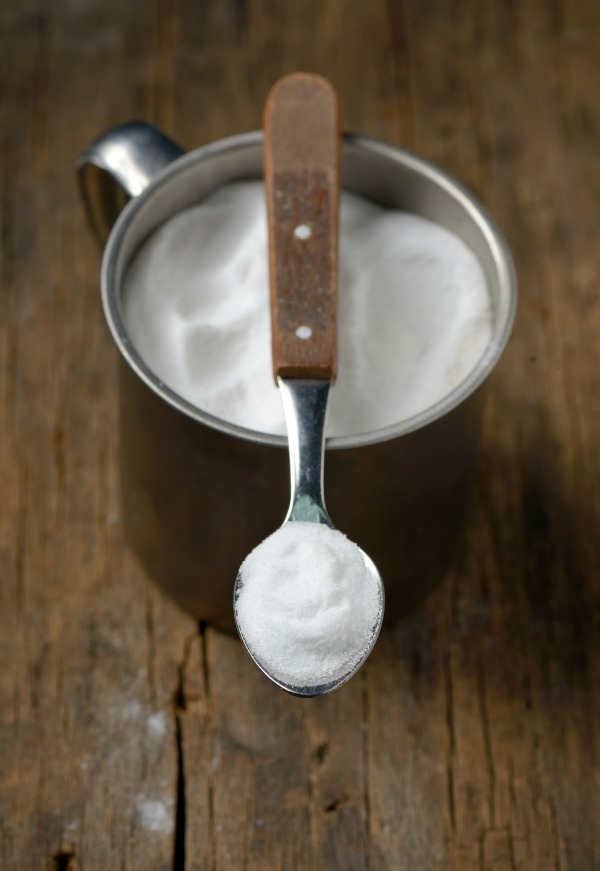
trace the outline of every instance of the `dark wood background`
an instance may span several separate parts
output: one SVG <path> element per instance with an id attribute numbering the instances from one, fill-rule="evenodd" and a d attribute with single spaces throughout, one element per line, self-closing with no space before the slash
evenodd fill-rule
<path id="1" fill-rule="evenodd" d="M 282 869 L 518 871 L 589 871 L 600 868 L 600 489 L 599 251 L 600 5 L 596 0 L 451 0 L 288 0 L 157 0 L 145 3 L 128 0 L 2 0 L 0 62 L 1 217 L 0 360 L 0 866 L 4 869 L 137 869 Z M 74 181 L 73 163 L 88 142 L 107 127 L 136 117 L 156 122 L 186 147 L 259 126 L 265 94 L 276 77 L 300 67 L 327 75 L 339 91 L 345 127 L 404 145 L 456 175 L 482 198 L 503 229 L 516 259 L 521 297 L 513 340 L 492 381 L 469 523 L 456 570 L 417 612 L 383 634 L 368 664 L 356 679 L 331 697 L 304 703 L 276 691 L 250 663 L 236 639 L 195 625 L 147 582 L 123 541 L 116 466 L 116 357 L 97 301 L 99 257 L 85 224 Z"/>

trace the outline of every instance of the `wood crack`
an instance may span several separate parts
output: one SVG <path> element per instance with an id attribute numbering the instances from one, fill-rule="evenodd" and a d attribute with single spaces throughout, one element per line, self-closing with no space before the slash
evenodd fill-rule
<path id="1" fill-rule="evenodd" d="M 443 660 L 443 669 L 446 699 L 446 725 L 448 736 L 448 745 L 446 771 L 447 783 L 447 795 L 451 830 L 454 836 L 456 833 L 456 817 L 454 775 L 455 740 L 455 731 L 453 711 L 453 691 L 450 654 L 449 650 Z"/>
<path id="2" fill-rule="evenodd" d="M 175 727 L 177 758 L 176 814 L 175 819 L 174 851 L 172 871 L 185 871 L 185 860 L 186 810 L 185 778 L 183 744 L 180 712 L 176 710 L 175 719 Z M 181 678 L 178 690 L 178 698 L 182 691 Z"/>
<path id="3" fill-rule="evenodd" d="M 313 844 L 315 840 L 315 836 L 312 810 L 314 806 L 315 787 L 314 780 L 314 764 L 321 766 L 324 762 L 327 755 L 327 751 L 328 747 L 327 743 L 322 743 L 316 749 L 311 758 L 308 759 L 306 784 L 307 796 L 306 821 L 307 839 L 309 844 Z M 307 727 L 309 712 L 305 710 L 303 719 L 306 733 L 308 736 L 309 730 Z"/>
<path id="4" fill-rule="evenodd" d="M 155 655 L 155 632 L 153 608 L 153 598 L 149 589 L 146 596 L 146 619 L 145 626 L 147 641 L 147 654 L 146 658 L 150 703 L 153 708 L 156 707 L 156 681 L 154 661 Z"/>
<path id="5" fill-rule="evenodd" d="M 186 848 L 187 816 L 185 750 L 184 741 L 184 717 L 192 710 L 199 700 L 197 693 L 191 691 L 188 685 L 188 672 L 194 644 L 200 641 L 203 651 L 202 675 L 204 694 L 208 695 L 208 675 L 204 653 L 204 625 L 199 623 L 198 631 L 191 634 L 184 641 L 182 658 L 178 668 L 178 681 L 174 696 L 176 748 L 177 758 L 177 776 L 174 845 L 172 871 L 186 871 Z M 212 805 L 212 783 L 209 776 L 209 797 L 210 831 L 214 833 L 214 817 Z M 214 848 L 211 867 L 214 867 Z"/>
<path id="6" fill-rule="evenodd" d="M 209 767 L 207 778 L 207 793 L 209 824 L 209 830 L 211 834 L 211 842 L 210 855 L 211 869 L 216 869 L 217 865 L 217 846 L 216 839 L 215 806 L 214 786 L 211 768 Z M 199 622 L 199 633 L 201 641 L 202 653 L 202 665 L 203 673 L 204 693 L 208 714 L 211 709 L 211 694 L 212 690 L 209 670 L 208 637 L 207 624 L 204 622 Z"/>
<path id="7" fill-rule="evenodd" d="M 77 871 L 78 868 L 76 855 L 74 850 L 62 850 L 57 851 L 52 858 L 54 868 L 53 871 Z"/>
<path id="8" fill-rule="evenodd" d="M 485 757 L 489 780 L 488 795 L 488 802 L 489 824 L 490 829 L 495 828 L 495 770 L 492 747 L 491 737 L 485 695 L 485 676 L 483 664 L 479 663 L 477 671 L 478 685 L 478 696 L 483 735 Z"/>
<path id="9" fill-rule="evenodd" d="M 556 807 L 553 799 L 549 796 L 548 800 L 548 804 L 550 812 L 552 835 L 554 844 L 554 851 L 555 857 L 554 861 L 555 871 L 562 871 L 562 865 L 560 851 L 560 840 L 557 815 Z"/>
<path id="10" fill-rule="evenodd" d="M 365 871 L 369 871 L 370 867 L 370 851 L 369 846 L 372 840 L 371 827 L 372 829 L 369 783 L 369 699 L 368 689 L 367 673 L 363 672 L 359 676 L 361 683 L 362 711 L 363 737 L 363 767 L 364 789 L 363 795 L 365 818 L 365 838 L 364 863 Z"/>

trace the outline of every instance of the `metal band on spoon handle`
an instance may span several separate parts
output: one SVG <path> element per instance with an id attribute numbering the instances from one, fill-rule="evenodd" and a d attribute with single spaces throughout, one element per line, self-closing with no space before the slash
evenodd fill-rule
<path id="1" fill-rule="evenodd" d="M 268 215 L 273 366 L 275 377 L 333 380 L 336 372 L 336 314 L 339 205 L 340 126 L 337 96 L 331 84 L 322 77 L 307 73 L 296 73 L 279 80 L 271 90 L 265 108 L 264 172 Z"/>
<path id="2" fill-rule="evenodd" d="M 324 523 L 333 528 L 325 506 L 323 482 L 324 432 L 330 383 L 329 381 L 278 378 L 278 382 L 284 409 L 288 439 L 290 467 L 291 493 L 290 505 L 285 520 Z"/>

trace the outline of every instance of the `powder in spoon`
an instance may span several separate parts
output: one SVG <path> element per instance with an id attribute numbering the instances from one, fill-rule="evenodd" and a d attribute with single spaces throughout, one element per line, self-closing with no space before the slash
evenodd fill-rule
<path id="1" fill-rule="evenodd" d="M 443 227 L 414 214 L 381 208 L 360 196 L 342 192 L 340 216 L 340 268 L 338 302 L 338 377 L 331 391 L 327 435 L 361 434 L 395 424 L 423 411 L 445 397 L 470 374 L 490 342 L 492 325 L 491 301 L 481 264 L 463 241 Z M 133 259 L 126 276 L 122 302 L 123 315 L 132 343 L 146 363 L 166 385 L 198 408 L 230 422 L 264 433 L 285 434 L 285 425 L 280 397 L 272 376 L 266 216 L 264 188 L 259 180 L 226 184 L 198 205 L 173 216 L 146 239 Z"/>
<path id="2" fill-rule="evenodd" d="M 235 605 L 236 622 L 247 646 L 270 674 L 287 685 L 301 688 L 314 687 L 342 677 L 354 669 L 373 640 L 383 604 L 377 580 L 368 568 L 361 550 L 342 533 L 323 524 L 302 522 L 287 522 L 248 555 L 240 568 L 240 583 Z"/>

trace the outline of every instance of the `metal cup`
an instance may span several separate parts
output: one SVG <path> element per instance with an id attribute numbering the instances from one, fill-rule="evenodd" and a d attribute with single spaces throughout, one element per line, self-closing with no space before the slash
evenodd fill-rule
<path id="1" fill-rule="evenodd" d="M 130 341 L 121 311 L 120 297 L 127 266 L 140 243 L 164 220 L 203 199 L 221 184 L 262 175 L 262 132 L 253 132 L 224 139 L 186 154 L 153 126 L 137 122 L 111 130 L 88 147 L 78 164 L 82 194 L 94 231 L 105 242 L 101 282 L 104 311 L 119 354 L 121 495 L 124 523 L 130 543 L 149 574 L 182 607 L 200 619 L 233 630 L 232 588 L 243 557 L 283 522 L 288 500 L 288 462 L 285 438 L 252 431 L 217 418 L 188 403 L 165 385 L 145 364 Z M 453 178 L 405 150 L 361 136 L 345 135 L 342 150 L 342 186 L 383 205 L 414 212 L 449 228 L 475 252 L 486 274 L 494 311 L 493 333 L 488 348 L 470 375 L 441 401 L 424 412 L 370 434 L 328 438 L 325 470 L 328 510 L 335 524 L 373 558 L 385 582 L 387 621 L 413 608 L 448 572 L 461 533 L 480 433 L 484 383 L 505 348 L 513 324 L 517 287 L 511 258 L 502 236 L 482 205 Z"/>

